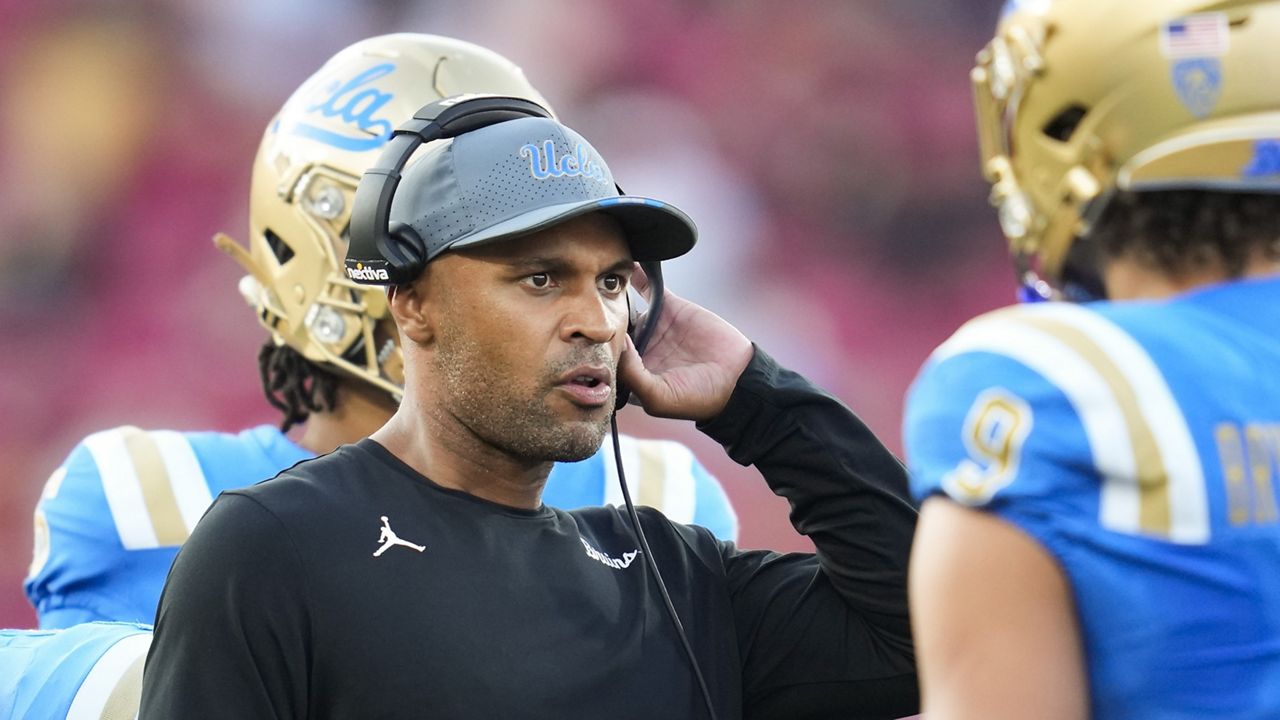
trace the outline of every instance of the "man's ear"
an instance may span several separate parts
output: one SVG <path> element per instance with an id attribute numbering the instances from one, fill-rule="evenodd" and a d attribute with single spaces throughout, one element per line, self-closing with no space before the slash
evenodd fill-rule
<path id="1" fill-rule="evenodd" d="M 435 324 L 434 319 L 434 304 L 427 289 L 426 276 L 426 271 L 412 283 L 388 288 L 388 304 L 393 317 L 402 334 L 417 345 L 429 345 L 434 339 Z"/>

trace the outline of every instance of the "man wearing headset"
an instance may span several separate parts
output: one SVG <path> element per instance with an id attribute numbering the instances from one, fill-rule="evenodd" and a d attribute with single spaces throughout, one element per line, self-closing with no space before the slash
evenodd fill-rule
<path id="1" fill-rule="evenodd" d="M 612 717 L 895 717 L 916 711 L 914 660 L 905 604 L 905 565 L 915 519 L 902 466 L 844 405 L 775 363 L 720 317 L 668 293 L 643 361 L 628 336 L 628 285 L 649 289 L 632 262 L 674 258 L 692 248 L 696 230 L 684 213 L 655 199 L 620 196 L 604 159 L 580 135 L 548 118 L 529 116 L 488 125 L 430 145 L 405 174 L 385 216 L 357 202 L 348 267 L 352 277 L 389 283 L 388 303 L 404 342 L 405 395 L 393 418 L 373 435 L 248 489 L 222 494 L 183 548 L 165 585 L 144 683 L 142 717 Z M 814 539 L 817 555 L 744 551 L 650 509 L 639 510 L 640 538 L 625 510 L 609 507 L 561 511 L 541 502 L 550 465 L 593 455 L 607 432 L 620 382 L 654 415 L 694 420 L 739 462 L 756 464 L 775 492 L 791 501 L 795 529 Z M 665 591 L 647 573 L 651 562 L 665 575 Z"/>
<path id="2" fill-rule="evenodd" d="M 24 587 L 44 629 L 91 621 L 152 622 L 163 581 L 181 543 L 218 493 L 263 480 L 300 461 L 368 435 L 389 419 L 403 390 L 399 341 L 382 289 L 360 287 L 342 275 L 341 265 L 352 196 L 360 173 L 374 162 L 394 126 L 427 102 L 462 92 L 503 92 L 544 102 L 515 64 L 485 48 L 449 38 L 422 34 L 396 34 L 366 39 L 339 52 L 298 89 L 266 130 L 254 163 L 248 251 L 221 234 L 216 242 L 250 273 L 241 281 L 241 292 L 270 335 L 258 358 L 266 398 L 285 415 L 281 427 L 262 425 L 239 433 L 148 431 L 126 426 L 92 434 L 74 450 L 48 483 L 35 513 L 35 557 Z M 738 522 L 722 488 L 683 444 L 623 437 L 620 448 L 634 493 L 676 519 L 706 526 L 723 539 L 736 540 Z M 611 446 L 580 463 L 554 467 L 543 499 L 563 508 L 621 502 Z"/>
<path id="3" fill-rule="evenodd" d="M 25 587 L 43 628 L 72 628 L 63 632 L 0 630 L 0 718 L 64 717 L 72 710 L 97 718 L 108 705 L 116 717 L 134 717 L 140 692 L 141 660 L 150 629 L 133 623 L 152 623 L 165 575 L 190 529 L 219 492 L 256 483 L 302 460 L 367 435 L 390 418 L 402 390 L 399 341 L 381 289 L 362 288 L 347 280 L 341 270 L 349 208 L 359 174 L 376 159 L 394 120 L 407 119 L 422 103 L 464 91 L 500 92 L 542 100 L 517 66 L 486 48 L 440 36 L 404 33 L 366 39 L 334 55 L 286 104 L 265 133 L 255 161 L 250 207 L 251 236 L 247 252 L 223 235 L 216 241 L 249 271 L 240 290 L 271 336 L 259 356 L 264 392 L 284 417 L 283 428 L 260 426 L 237 434 L 149 431 L 126 426 L 93 434 L 78 446 L 48 482 L 35 514 L 35 556 Z M 682 444 L 622 436 L 620 450 L 632 492 L 677 519 L 702 525 L 724 540 L 737 539 L 737 520 L 722 488 Z M 621 502 L 612 446 L 581 462 L 554 466 L 543 499 L 560 508 Z M 303 430 L 286 437 L 293 425 Z"/>

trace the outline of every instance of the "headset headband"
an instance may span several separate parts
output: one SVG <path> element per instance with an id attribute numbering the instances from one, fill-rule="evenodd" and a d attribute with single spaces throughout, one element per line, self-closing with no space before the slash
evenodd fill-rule
<path id="1" fill-rule="evenodd" d="M 549 110 L 534 102 L 521 98 L 485 95 L 461 95 L 440 100 L 424 106 L 408 121 L 397 127 L 374 166 L 365 171 L 357 187 L 350 222 L 348 251 L 344 262 L 350 278 L 372 284 L 396 285 L 411 282 L 420 274 L 425 263 L 425 247 L 409 227 L 390 228 L 391 203 L 401 178 L 401 173 L 415 151 L 424 144 L 435 140 L 451 138 L 475 130 L 509 120 L 525 117 L 553 118 Z"/>

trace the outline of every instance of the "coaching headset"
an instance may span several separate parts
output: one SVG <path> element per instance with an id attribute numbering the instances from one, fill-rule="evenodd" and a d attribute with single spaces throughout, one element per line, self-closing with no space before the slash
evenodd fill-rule
<path id="1" fill-rule="evenodd" d="M 549 111 L 537 103 L 521 98 L 485 95 L 462 95 L 442 99 L 422 107 L 411 119 L 394 130 L 377 162 L 363 173 L 356 192 L 350 222 L 350 237 L 345 263 L 347 276 L 360 284 L 397 285 L 413 282 L 422 272 L 432 253 L 421 236 L 409 223 L 390 222 L 392 201 L 406 165 L 417 149 L 433 140 L 447 139 L 510 120 L 525 118 L 554 119 Z M 624 407 L 631 393 L 618 382 L 615 415 L 611 420 L 614 451 L 622 493 L 645 563 L 656 584 L 688 658 L 711 719 L 717 717 L 706 682 L 649 548 L 629 493 L 622 464 L 616 422 L 616 411 Z M 644 354 L 662 310 L 664 285 L 659 261 L 639 262 L 651 285 L 651 297 L 644 323 L 637 328 L 635 306 L 628 295 L 628 331 L 638 354 Z"/>

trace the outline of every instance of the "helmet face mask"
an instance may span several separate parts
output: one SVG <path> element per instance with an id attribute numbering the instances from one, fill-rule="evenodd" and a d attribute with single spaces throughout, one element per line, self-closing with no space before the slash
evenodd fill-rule
<path id="1" fill-rule="evenodd" d="M 1270 49 L 1280 32 L 1280 3 L 1273 0 L 1137 0 L 1123 4 L 1057 0 L 1010 0 L 1001 16 L 995 37 L 979 53 L 971 74 L 984 173 L 1026 295 L 1055 299 L 1074 293 L 1063 271 L 1075 240 L 1085 237 L 1115 191 L 1181 189 L 1280 191 L 1280 173 L 1250 172 L 1260 154 L 1280 137 L 1280 85 L 1260 79 L 1280 74 L 1280 55 Z"/>
<path id="2" fill-rule="evenodd" d="M 288 345 L 308 360 L 383 389 L 398 401 L 404 384 L 399 339 L 383 289 L 355 284 L 342 271 L 351 209 L 361 174 L 373 165 L 394 128 L 427 103 L 466 92 L 514 95 L 547 105 L 516 65 L 487 49 L 451 38 L 409 33 L 369 38 L 339 52 L 295 92 L 268 126 L 255 159 L 250 201 L 250 234 L 247 249 L 222 234 L 214 239 L 217 246 L 227 252 L 249 273 L 240 290 L 277 345 Z"/>

